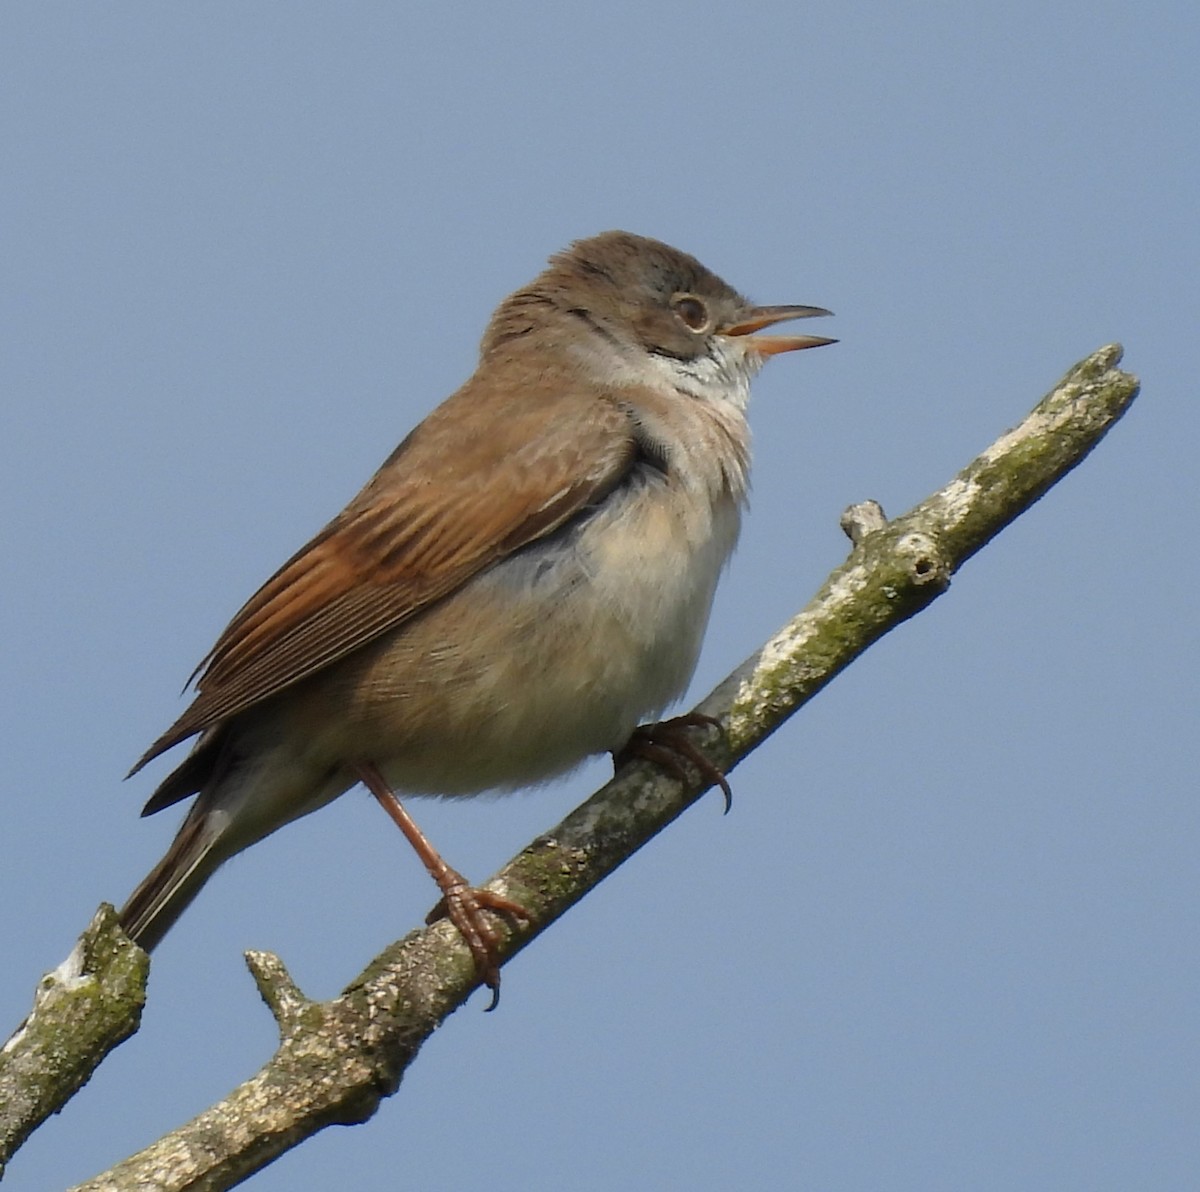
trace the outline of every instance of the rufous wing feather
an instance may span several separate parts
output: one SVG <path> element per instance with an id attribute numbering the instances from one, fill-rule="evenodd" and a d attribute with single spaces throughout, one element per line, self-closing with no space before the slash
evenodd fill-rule
<path id="1" fill-rule="evenodd" d="M 274 695 L 396 627 L 491 564 L 560 527 L 618 486 L 637 458 L 635 429 L 621 404 L 574 396 L 568 386 L 548 378 L 525 389 L 502 420 L 481 405 L 470 381 L 411 434 L 347 508 L 281 568 L 235 616 L 198 670 L 196 699 L 178 721 L 146 751 L 131 773 L 171 746 Z"/>

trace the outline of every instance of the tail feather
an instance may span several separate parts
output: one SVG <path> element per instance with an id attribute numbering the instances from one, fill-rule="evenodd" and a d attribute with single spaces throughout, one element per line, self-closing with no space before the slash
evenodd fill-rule
<path id="1" fill-rule="evenodd" d="M 227 767 L 230 759 L 223 733 L 214 733 L 200 739 L 179 765 L 163 779 L 141 812 L 142 817 L 154 814 L 214 784 Z"/>
<path id="2" fill-rule="evenodd" d="M 226 850 L 219 848 L 221 833 L 215 832 L 209 816 L 196 814 L 194 808 L 163 858 L 135 890 L 119 914 L 121 926 L 130 938 L 148 952 L 154 948 L 199 892 L 208 879 L 226 858 Z"/>

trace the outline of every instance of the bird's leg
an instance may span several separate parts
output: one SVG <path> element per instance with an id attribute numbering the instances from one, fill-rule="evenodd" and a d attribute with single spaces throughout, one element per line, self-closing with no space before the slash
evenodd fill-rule
<path id="1" fill-rule="evenodd" d="M 625 746 L 614 754 L 614 763 L 617 767 L 635 758 L 640 758 L 660 765 L 681 782 L 687 784 L 691 779 L 680 759 L 690 762 L 708 782 L 719 787 L 723 794 L 726 814 L 732 806 L 732 791 L 724 772 L 703 753 L 688 737 L 686 730 L 693 727 L 709 727 L 723 731 L 720 720 L 702 713 L 692 712 L 668 720 L 636 728 Z"/>
<path id="2" fill-rule="evenodd" d="M 463 876 L 446 863 L 409 814 L 376 766 L 369 763 L 359 763 L 354 767 L 358 777 L 400 829 L 442 892 L 442 899 L 426 920 L 430 923 L 443 916 L 450 919 L 465 941 L 473 956 L 478 976 L 493 991 L 489 1011 L 498 1004 L 500 981 L 498 952 L 502 939 L 483 912 L 489 911 L 527 922 L 532 920 L 530 913 L 518 903 L 483 888 L 471 886 Z"/>

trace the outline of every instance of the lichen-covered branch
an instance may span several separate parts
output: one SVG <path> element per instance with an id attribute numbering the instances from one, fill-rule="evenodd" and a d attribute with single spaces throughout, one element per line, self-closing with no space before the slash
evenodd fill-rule
<path id="1" fill-rule="evenodd" d="M 107 1053 L 137 1030 L 144 1001 L 149 958 L 125 937 L 118 925 L 114 909 L 106 904 L 101 907 L 67 959 L 39 982 L 32 1012 L 0 1050 L 0 1176 L 9 1158 L 33 1131 L 82 1087 Z"/>
<path id="2" fill-rule="evenodd" d="M 1104 347 L 1075 365 L 1019 425 L 1005 433 L 946 485 L 904 515 L 888 523 L 873 501 L 847 510 L 841 523 L 856 547 L 845 563 L 831 574 L 809 605 L 699 705 L 699 711 L 720 716 L 727 729 L 724 760 L 731 765 L 757 745 L 876 639 L 929 604 L 946 589 L 955 571 L 1084 459 L 1130 406 L 1140 389 L 1135 377 L 1116 369 L 1123 351 L 1116 344 Z"/>
<path id="3" fill-rule="evenodd" d="M 1086 456 L 1138 394 L 1137 380 L 1117 370 L 1121 349 L 1110 345 L 1077 365 L 1019 426 L 1005 434 L 941 490 L 892 523 L 872 504 L 853 507 L 842 520 L 855 548 L 807 606 L 697 708 L 720 722 L 724 731 L 696 730 L 696 739 L 723 768 L 730 769 L 873 642 L 943 593 L 956 569 Z M 382 953 L 340 996 L 322 1004 L 305 999 L 277 958 L 261 952 L 248 957 L 258 987 L 281 1028 L 280 1049 L 259 1072 L 198 1118 L 84 1186 L 90 1192 L 139 1188 L 217 1189 L 230 1187 L 324 1125 L 365 1120 L 396 1087 L 421 1044 L 477 985 L 473 961 L 455 931 L 444 921 L 401 940 Z M 488 884 L 530 909 L 534 922 L 511 931 L 506 955 L 517 952 L 700 796 L 706 784 L 698 773 L 688 788 L 644 762 L 634 762 L 555 828 L 534 841 Z"/>

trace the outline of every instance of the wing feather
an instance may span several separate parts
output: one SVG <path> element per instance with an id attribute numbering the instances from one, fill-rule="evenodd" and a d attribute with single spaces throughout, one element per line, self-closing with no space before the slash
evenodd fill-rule
<path id="1" fill-rule="evenodd" d="M 396 627 L 491 564 L 566 524 L 574 516 L 603 500 L 626 477 L 637 456 L 635 428 L 620 404 L 583 395 L 550 378 L 538 378 L 500 419 L 470 381 L 415 430 L 346 509 L 275 573 L 236 615 L 197 670 L 196 699 L 178 721 L 152 745 L 131 772 L 180 741 L 224 721 L 309 676 Z"/>

